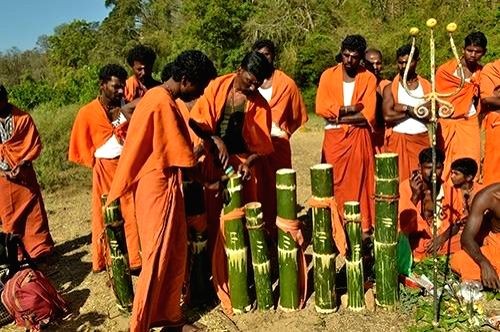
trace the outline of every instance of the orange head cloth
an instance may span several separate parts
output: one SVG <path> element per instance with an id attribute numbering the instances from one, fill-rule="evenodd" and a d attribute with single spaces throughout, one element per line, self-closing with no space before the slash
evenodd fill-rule
<path id="1" fill-rule="evenodd" d="M 300 306 L 301 310 L 304 306 L 306 301 L 307 291 L 307 264 L 305 256 L 305 251 L 306 247 L 302 233 L 300 227 L 300 221 L 287 219 L 277 216 L 276 222 L 276 226 L 282 231 L 289 234 L 294 240 L 298 246 L 298 266 L 299 282 Z"/>
<path id="2" fill-rule="evenodd" d="M 226 214 L 222 211 L 220 218 L 220 229 L 217 235 L 212 260 L 212 269 L 213 281 L 216 292 L 221 302 L 221 306 L 226 313 L 232 315 L 233 313 L 230 297 L 228 279 L 227 264 L 225 250 L 224 225 L 226 221 L 230 221 L 242 218 L 245 216 L 244 208 L 237 208 Z"/>
<path id="3" fill-rule="evenodd" d="M 329 208 L 331 212 L 332 232 L 332 236 L 336 246 L 342 256 L 346 255 L 347 242 L 343 224 L 339 215 L 336 201 L 334 197 L 322 198 L 320 199 L 313 196 L 308 201 L 308 205 L 313 208 Z"/>

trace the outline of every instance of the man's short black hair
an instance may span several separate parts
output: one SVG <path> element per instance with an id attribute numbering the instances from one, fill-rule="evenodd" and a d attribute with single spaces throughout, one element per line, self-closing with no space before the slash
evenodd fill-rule
<path id="1" fill-rule="evenodd" d="M 5 87 L 1 82 L 0 84 L 0 101 L 7 101 L 8 99 L 8 95 L 7 91 Z"/>
<path id="2" fill-rule="evenodd" d="M 397 49 L 396 54 L 396 59 L 403 56 L 408 55 L 410 54 L 411 50 L 411 44 L 405 44 Z M 413 59 L 418 60 L 419 60 L 419 51 L 418 47 L 415 46 L 415 50 L 414 52 Z"/>
<path id="3" fill-rule="evenodd" d="M 469 34 L 465 37 L 464 43 L 464 47 L 470 46 L 471 45 L 475 46 L 479 46 L 486 50 L 487 44 L 487 39 L 483 32 L 477 31 L 478 32 L 473 32 Z"/>
<path id="4" fill-rule="evenodd" d="M 254 75 L 259 81 L 263 81 L 271 76 L 274 68 L 264 55 L 256 51 L 252 51 L 247 53 L 241 62 L 240 67 Z"/>
<path id="5" fill-rule="evenodd" d="M 360 56 L 364 57 L 367 47 L 366 39 L 362 36 L 358 34 L 356 35 L 349 35 L 342 41 L 341 48 L 340 52 L 342 53 L 345 50 L 354 51 L 359 52 Z"/>
<path id="6" fill-rule="evenodd" d="M 478 169 L 478 166 L 475 160 L 471 158 L 459 158 L 461 159 L 454 160 L 451 165 L 451 170 L 459 171 L 460 172 L 464 174 L 464 176 L 470 176 L 475 177 L 477 173 Z"/>
<path id="7" fill-rule="evenodd" d="M 257 51 L 261 49 L 266 48 L 269 50 L 272 55 L 273 59 L 275 57 L 276 53 L 276 49 L 275 45 L 272 40 L 266 39 L 261 39 L 259 40 L 258 40 L 253 44 L 252 49 L 253 51 Z"/>
<path id="8" fill-rule="evenodd" d="M 425 163 L 432 163 L 432 148 L 424 148 L 419 154 L 419 162 L 421 166 Z M 445 159 L 445 155 L 441 149 L 436 148 L 436 163 L 440 163 L 443 164 Z"/>
<path id="9" fill-rule="evenodd" d="M 127 56 L 127 60 L 128 64 L 132 67 L 134 65 L 134 61 L 137 61 L 142 63 L 147 66 L 152 67 L 156 59 L 156 55 L 155 51 L 151 48 L 147 46 L 143 45 L 138 45 L 133 48 L 128 52 Z"/>
<path id="10" fill-rule="evenodd" d="M 168 62 L 163 68 L 161 72 L 161 82 L 165 82 L 172 77 L 172 74 L 173 62 Z"/>
<path id="11" fill-rule="evenodd" d="M 183 78 L 195 85 L 200 86 L 205 86 L 213 79 L 217 76 L 217 72 L 212 61 L 202 52 L 197 50 L 189 50 L 181 53 L 173 62 L 171 68 L 171 76 L 176 82 L 180 82 Z"/>
<path id="12" fill-rule="evenodd" d="M 100 69 L 99 75 L 99 79 L 100 83 L 105 83 L 109 81 L 113 76 L 123 81 L 126 81 L 128 75 L 126 70 L 121 66 L 117 64 L 108 64 L 104 66 Z"/>

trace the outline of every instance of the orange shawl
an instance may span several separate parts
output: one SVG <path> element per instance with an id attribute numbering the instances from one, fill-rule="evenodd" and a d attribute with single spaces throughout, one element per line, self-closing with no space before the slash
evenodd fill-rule
<path id="1" fill-rule="evenodd" d="M 377 93 L 380 93 L 378 94 L 383 95 L 383 90 L 384 92 L 385 87 L 392 83 L 391 81 L 386 79 L 382 79 L 378 84 L 377 89 Z"/>
<path id="2" fill-rule="evenodd" d="M 301 126 L 308 120 L 307 110 L 299 89 L 293 80 L 283 72 L 276 69 L 272 79 L 272 96 L 269 105 L 272 111 L 272 121 L 277 124 L 280 128 L 286 132 L 289 137 Z"/>
<path id="3" fill-rule="evenodd" d="M 5 160 L 9 165 L 13 169 L 19 165 L 22 161 L 33 161 L 41 154 L 42 145 L 38 131 L 32 118 L 27 112 L 22 111 L 15 106 L 11 105 L 14 129 L 11 138 L 5 142 L 0 144 L 0 158 Z"/>
<path id="4" fill-rule="evenodd" d="M 144 175 L 154 170 L 162 170 L 169 167 L 192 167 L 196 164 L 192 150 L 192 143 L 189 137 L 189 132 L 185 122 L 175 102 L 170 95 L 163 87 L 159 86 L 149 90 L 138 104 L 129 125 L 130 136 L 125 142 L 123 151 L 116 171 L 115 176 L 107 201 L 111 202 L 124 194 Z"/>
<path id="5" fill-rule="evenodd" d="M 254 95 L 248 98 L 248 102 L 246 108 L 243 129 L 243 136 L 249 152 L 265 155 L 272 153 L 273 149 L 270 133 L 271 124 L 272 120 L 270 107 L 266 101 L 259 93 L 255 93 Z M 198 100 L 191 111 L 190 118 L 200 126 L 206 133 L 216 134 L 217 126 L 222 117 L 227 97 L 230 92 L 236 74 L 232 73 L 217 78 L 209 83 L 204 93 Z"/>
<path id="6" fill-rule="evenodd" d="M 127 102 L 130 102 L 137 98 L 143 97 L 147 90 L 147 89 L 136 77 L 135 75 L 131 75 L 126 81 L 124 93 L 124 97 Z"/>
<path id="7" fill-rule="evenodd" d="M 95 160 L 94 154 L 97 148 L 103 145 L 114 133 L 118 135 L 118 131 L 120 127 L 114 128 L 109 120 L 103 107 L 99 101 L 96 99 L 91 102 L 80 109 L 74 122 L 70 138 L 68 159 L 73 162 L 89 167 L 93 167 Z"/>
<path id="8" fill-rule="evenodd" d="M 343 93 L 343 67 L 341 63 L 333 67 L 325 70 L 321 76 L 317 92 L 316 101 L 316 113 L 324 118 L 339 117 L 340 108 L 344 106 Z M 377 80 L 375 76 L 364 68 L 361 65 L 355 78 L 355 87 L 351 102 L 351 105 L 361 104 L 364 106 L 361 112 L 364 117 L 372 129 L 375 125 L 376 99 Z M 341 125 L 347 131 L 349 125 Z"/>
<path id="9" fill-rule="evenodd" d="M 466 118 L 474 97 L 479 97 L 479 82 L 478 82 L 482 66 L 478 66 L 478 68 L 471 77 L 470 82 L 465 82 L 463 87 L 456 95 L 444 99 L 453 104 L 455 109 L 453 114 L 450 118 L 454 119 L 461 118 Z M 447 93 L 454 92 L 460 84 L 460 79 L 456 76 L 454 74 L 458 66 L 456 60 L 452 59 L 439 67 L 436 73 L 436 90 L 441 93 Z M 480 104 L 478 107 L 476 115 L 480 112 Z"/>

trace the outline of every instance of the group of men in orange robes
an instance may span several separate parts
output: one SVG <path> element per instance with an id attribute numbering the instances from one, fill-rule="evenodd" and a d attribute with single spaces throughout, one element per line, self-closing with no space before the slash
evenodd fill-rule
<path id="1" fill-rule="evenodd" d="M 278 169 L 292 167 L 290 137 L 307 119 L 307 112 L 299 90 L 292 79 L 274 67 L 275 47 L 270 40 L 259 40 L 244 58 L 235 72 L 215 78 L 216 70 L 206 55 L 198 51 L 185 51 L 171 63 L 160 84 L 151 77 L 155 54 L 149 47 L 139 46 L 130 51 L 127 60 L 135 74 L 128 79 L 125 69 L 117 65 L 104 65 L 99 76 L 100 95 L 78 112 L 71 134 L 69 160 L 93 169 L 92 206 L 92 265 L 94 272 L 102 271 L 108 262 L 107 251 L 103 241 L 102 196 L 107 195 L 107 204 L 119 198 L 125 223 L 126 238 L 131 268 L 140 271 L 131 321 L 131 331 L 146 331 L 153 326 L 166 326 L 174 330 L 185 326 L 180 304 L 186 277 L 188 234 L 188 223 L 186 194 L 181 183 L 187 179 L 204 185 L 206 216 L 202 229 L 212 231 L 212 272 L 215 287 L 225 309 L 230 310 L 222 231 L 224 216 L 218 219 L 223 203 L 220 193 L 229 166 L 242 175 L 244 202 L 262 201 L 266 228 L 271 238 L 276 237 L 275 174 Z M 437 199 L 439 215 L 438 236 L 433 239 L 431 230 L 433 199 L 431 184 L 432 155 L 427 127 L 428 119 L 418 114 L 424 97 L 430 90 L 430 83 L 417 74 L 418 48 L 409 63 L 410 45 L 404 45 L 395 52 L 399 74 L 390 82 L 380 77 L 382 53 L 368 47 L 361 35 L 348 35 L 342 42 L 336 65 L 324 71 L 320 79 L 316 99 L 316 113 L 326 120 L 321 160 L 334 166 L 334 193 L 341 217 L 344 201 L 360 201 L 363 231 L 366 239 L 374 229 L 374 152 L 398 152 L 400 175 L 400 232 L 409 237 L 415 260 L 422 259 L 435 248 L 442 254 L 454 253 L 451 266 L 465 278 L 481 278 L 487 287 L 498 288 L 498 217 L 495 205 L 500 197 L 499 185 L 492 185 L 481 191 L 477 181 L 480 162 L 478 112 L 485 113 L 486 144 L 483 168 L 485 185 L 500 179 L 495 169 L 500 157 L 494 142 L 500 107 L 500 64 L 498 60 L 482 68 L 478 61 L 486 51 L 486 39 L 482 33 L 471 33 L 465 40 L 462 64 L 465 83 L 457 95 L 448 99 L 456 110 L 449 119 L 440 119 L 439 143 L 443 150 L 437 149 L 438 190 Z M 31 117 L 8 103 L 6 90 L 0 85 L 0 216 L 3 230 L 20 234 L 29 253 L 35 258 L 50 254 L 53 245 L 39 188 L 31 162 L 40 154 L 41 142 Z M 437 87 L 440 92 L 451 92 L 461 86 L 461 69 L 453 59 L 440 67 L 437 74 Z M 490 232 L 482 244 L 475 241 L 486 210 L 491 216 Z M 406 82 L 401 82 L 408 67 Z"/>
<path id="2" fill-rule="evenodd" d="M 496 113 L 499 109 L 500 83 L 499 61 L 488 64 L 483 72 L 479 61 L 486 52 L 487 40 L 482 32 L 473 32 L 466 37 L 460 63 L 463 70 L 464 82 L 461 88 L 461 70 L 456 60 L 451 60 L 439 67 L 436 77 L 437 91 L 443 93 L 459 92 L 446 100 L 455 108 L 450 117 L 440 119 L 437 131 L 438 153 L 439 190 L 438 194 L 439 218 L 438 236 L 433 239 L 431 230 L 433 201 L 430 189 L 430 168 L 432 164 L 428 127 L 429 119 L 419 108 L 430 108 L 430 104 L 425 104 L 424 96 L 431 91 L 431 83 L 417 74 L 419 51 L 417 47 L 409 63 L 410 45 L 404 45 L 396 51 L 398 75 L 389 83 L 380 76 L 382 55 L 379 50 L 367 49 L 363 36 L 347 36 L 343 41 L 338 60 L 340 64 L 325 71 L 321 77 L 316 98 L 316 113 L 325 119 L 325 136 L 323 144 L 323 160 L 334 165 L 334 190 L 340 211 L 345 200 L 358 200 L 361 205 L 363 231 L 367 237 L 374 227 L 372 194 L 373 180 L 373 153 L 384 152 L 396 152 L 399 156 L 399 170 L 401 187 L 399 228 L 401 232 L 409 237 L 415 260 L 422 260 L 436 247 L 441 254 L 449 254 L 461 250 L 460 238 L 469 213 L 474 195 L 484 186 L 499 180 L 500 176 L 495 170 L 500 154 L 495 147 Z M 484 164 L 480 157 L 480 132 L 479 111 L 486 115 L 484 123 L 486 134 Z M 478 183 L 480 172 L 482 164 L 483 184 Z M 408 69 L 406 82 L 402 82 L 405 70 Z M 359 64 L 364 54 L 364 67 Z"/>
<path id="3" fill-rule="evenodd" d="M 188 236 L 185 222 L 191 219 L 201 232 L 207 225 L 185 215 L 192 209 L 183 207 L 191 189 L 181 192 L 181 180 L 204 184 L 206 197 L 206 216 L 213 235 L 212 240 L 214 285 L 223 300 L 228 278 L 224 276 L 225 262 L 219 216 L 223 203 L 220 192 L 228 165 L 242 175 L 245 202 L 270 199 L 275 185 L 267 181 L 278 166 L 271 160 L 280 160 L 280 167 L 291 167 L 290 136 L 308 119 L 304 104 L 296 83 L 273 66 L 275 47 L 270 40 L 257 42 L 253 51 L 246 55 L 235 73 L 214 78 L 216 72 L 211 61 L 202 52 L 190 51 L 182 53 L 174 62 L 167 65 L 162 72 L 162 85 L 152 88 L 151 70 L 154 59 L 145 47 L 137 47 L 129 53 L 128 61 L 135 73 L 125 83 L 126 75 L 124 69 L 116 65 L 106 65 L 101 71 L 99 97 L 79 111 L 72 130 L 69 155 L 70 160 L 93 169 L 92 222 L 92 254 L 94 271 L 101 271 L 107 263 L 107 251 L 103 244 L 102 195 L 108 195 L 107 202 L 119 199 L 122 209 L 131 268 L 141 269 L 136 292 L 131 323 L 132 331 L 144 331 L 154 326 L 169 326 L 174 329 L 184 324 L 180 305 L 186 274 Z M 266 209 L 266 225 L 274 225 L 276 210 Z M 269 102 L 257 90 L 265 82 L 266 91 Z"/>

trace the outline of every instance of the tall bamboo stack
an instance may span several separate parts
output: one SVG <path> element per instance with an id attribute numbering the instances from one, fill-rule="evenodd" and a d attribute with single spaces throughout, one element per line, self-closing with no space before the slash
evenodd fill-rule
<path id="1" fill-rule="evenodd" d="M 337 303 L 336 298 L 335 287 L 336 269 L 335 262 L 338 252 L 332 237 L 332 228 L 331 211 L 329 207 L 312 207 L 313 235 L 312 241 L 313 245 L 314 279 L 315 301 L 315 308 L 317 312 L 324 313 L 330 313 L 336 311 Z M 312 199 L 316 201 L 327 201 L 333 198 L 333 167 L 329 164 L 318 164 L 310 168 L 311 180 Z"/>
<path id="2" fill-rule="evenodd" d="M 362 242 L 361 219 L 359 202 L 352 201 L 344 202 L 344 214 L 345 226 L 348 237 L 349 245 L 350 250 L 346 258 L 347 284 L 348 306 L 349 310 L 358 311 L 365 309 L 364 292 L 364 281 L 362 255 Z"/>
<path id="3" fill-rule="evenodd" d="M 393 309 L 397 303 L 398 299 L 398 287 L 396 259 L 397 231 L 399 188 L 398 161 L 398 155 L 394 153 L 383 153 L 375 155 L 375 213 L 376 217 L 374 246 L 375 262 L 376 292 L 376 296 L 377 304 L 388 309 Z"/>
<path id="4" fill-rule="evenodd" d="M 250 310 L 252 306 L 248 290 L 248 273 L 247 269 L 248 259 L 248 250 L 246 244 L 245 234 L 244 215 L 231 220 L 226 220 L 224 224 L 224 229 L 225 247 L 227 258 L 230 298 L 234 313 L 242 313 Z M 242 188 L 241 177 L 238 173 L 229 178 L 227 189 L 229 192 L 230 198 L 223 210 L 226 215 L 234 211 L 242 208 Z"/>
<path id="5" fill-rule="evenodd" d="M 101 201 L 104 225 L 105 225 L 106 242 L 109 249 L 110 261 L 105 262 L 110 265 L 112 287 L 117 300 L 117 304 L 120 310 L 126 312 L 130 312 L 132 308 L 134 294 L 133 289 L 132 280 L 130 272 L 128 254 L 123 220 L 118 199 L 111 203 L 106 208 L 107 195 L 101 195 Z"/>
<path id="6" fill-rule="evenodd" d="M 280 293 L 279 308 L 285 311 L 291 311 L 299 309 L 300 305 L 299 265 L 298 257 L 299 247 L 292 236 L 278 227 L 278 254 Z M 278 217 L 289 220 L 296 220 L 297 216 L 296 197 L 296 172 L 292 169 L 279 169 L 276 174 L 277 210 Z"/>

